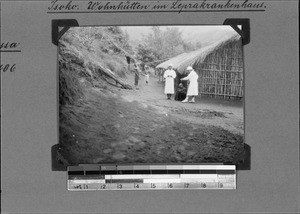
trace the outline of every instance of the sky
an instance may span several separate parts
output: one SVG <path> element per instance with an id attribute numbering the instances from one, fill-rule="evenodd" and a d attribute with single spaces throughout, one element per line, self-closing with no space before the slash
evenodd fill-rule
<path id="1" fill-rule="evenodd" d="M 183 38 L 187 41 L 189 41 L 193 43 L 195 43 L 199 41 L 204 45 L 210 44 L 221 39 L 225 37 L 228 37 L 234 34 L 236 34 L 235 30 L 229 26 L 219 25 L 206 25 L 198 26 L 200 25 L 188 26 L 179 26 L 174 25 L 170 26 L 160 26 L 162 30 L 166 30 L 167 27 L 177 27 L 182 33 Z M 128 33 L 131 41 L 136 44 L 137 43 L 143 38 L 143 35 L 147 35 L 151 30 L 151 26 L 123 26 L 122 29 Z"/>

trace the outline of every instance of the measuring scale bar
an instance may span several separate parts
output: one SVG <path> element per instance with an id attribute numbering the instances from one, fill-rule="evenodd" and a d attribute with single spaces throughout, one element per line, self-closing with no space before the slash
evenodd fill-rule
<path id="1" fill-rule="evenodd" d="M 184 183 L 180 182 L 178 183 L 162 181 L 157 181 L 150 183 L 128 183 L 130 182 L 122 183 L 84 183 L 86 182 L 79 183 L 75 183 L 69 182 L 68 185 L 68 190 L 73 191 L 96 190 L 143 190 L 166 189 L 236 189 L 236 187 L 234 183 L 230 182 L 206 181 L 202 180 L 203 181 L 194 182 L 188 183 L 190 182 Z"/>
<path id="2" fill-rule="evenodd" d="M 142 190 L 165 189 L 236 189 L 236 171 L 234 165 L 172 165 L 168 166 L 160 165 L 149 166 L 144 169 L 142 164 L 135 168 L 131 166 L 131 170 L 129 170 L 128 166 L 99 166 L 95 165 L 89 166 L 83 165 L 78 167 L 71 167 L 68 171 L 68 190 L 73 191 L 98 190 Z M 157 174 L 159 171 L 169 173 L 167 174 Z M 147 174 L 134 174 L 143 172 Z M 192 174 L 188 174 L 184 172 L 192 172 Z M 154 170 L 156 174 L 151 174 Z M 122 174 L 125 170 L 126 174 Z M 176 172 L 181 172 L 177 174 Z"/>

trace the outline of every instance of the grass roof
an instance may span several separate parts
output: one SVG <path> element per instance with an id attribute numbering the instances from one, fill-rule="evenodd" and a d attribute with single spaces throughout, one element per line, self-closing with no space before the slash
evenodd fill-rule
<path id="1" fill-rule="evenodd" d="M 173 69 L 176 69 L 179 73 L 183 73 L 189 65 L 193 67 L 195 63 L 196 64 L 204 62 L 204 61 L 209 54 L 223 47 L 229 43 L 237 41 L 241 38 L 239 34 L 234 34 L 233 36 L 227 37 L 216 42 L 212 44 L 199 49 L 188 53 L 184 53 L 176 56 L 156 66 L 156 68 L 162 68 L 167 69 L 167 67 L 171 64 L 173 65 Z"/>

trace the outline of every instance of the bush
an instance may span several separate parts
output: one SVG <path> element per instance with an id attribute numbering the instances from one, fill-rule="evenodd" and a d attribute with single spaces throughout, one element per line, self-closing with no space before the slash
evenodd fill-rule
<path id="1" fill-rule="evenodd" d="M 105 66 L 117 75 L 117 76 L 122 77 L 126 77 L 127 68 L 127 64 L 125 56 L 123 58 L 122 56 L 106 54 L 106 53 L 99 51 L 97 51 L 97 55 L 103 64 Z"/>
<path id="2" fill-rule="evenodd" d="M 60 105 L 73 104 L 80 98 L 84 97 L 84 94 L 81 86 L 79 81 L 78 74 L 76 70 L 77 69 L 70 69 L 70 68 L 65 62 L 61 61 L 59 63 L 59 103 Z"/>

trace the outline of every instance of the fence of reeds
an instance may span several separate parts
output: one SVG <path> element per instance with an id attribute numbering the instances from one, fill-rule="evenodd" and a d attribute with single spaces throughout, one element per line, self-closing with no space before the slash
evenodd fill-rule
<path id="1" fill-rule="evenodd" d="M 240 42 L 232 42 L 227 44 L 221 48 L 215 50 L 208 55 L 204 61 L 194 66 L 199 76 L 199 94 L 202 96 L 208 96 L 217 98 L 232 99 L 239 99 L 243 98 L 244 92 L 243 93 L 244 86 L 243 82 L 244 76 L 243 71 L 244 73 L 243 61 L 242 46 Z"/>

